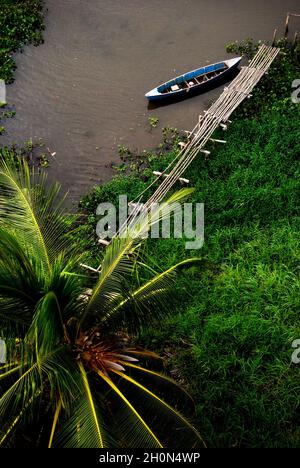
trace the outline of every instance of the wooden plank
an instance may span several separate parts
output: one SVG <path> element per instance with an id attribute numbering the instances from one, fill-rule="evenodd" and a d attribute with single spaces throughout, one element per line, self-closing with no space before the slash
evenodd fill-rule
<path id="1" fill-rule="evenodd" d="M 274 46 L 276 42 L 277 32 L 277 28 L 275 28 L 273 33 L 272 44 Z"/>
<path id="2" fill-rule="evenodd" d="M 107 246 L 111 243 L 110 242 L 104 239 L 98 239 L 98 243 L 101 245 Z"/>
<path id="3" fill-rule="evenodd" d="M 161 175 L 164 179 L 165 178 L 169 177 L 169 174 L 164 173 L 157 171 L 153 171 L 153 174 L 157 176 L 157 177 L 161 177 Z M 179 182 L 185 184 L 189 184 L 189 179 L 181 178 L 182 177 L 178 178 Z"/>
<path id="4" fill-rule="evenodd" d="M 225 140 L 223 140 L 210 138 L 210 141 L 217 143 L 227 144 L 226 143 L 228 142 Z"/>
<path id="5" fill-rule="evenodd" d="M 98 269 L 100 268 L 96 269 L 94 268 L 82 263 L 80 263 L 80 267 L 81 267 L 88 270 L 93 272 L 95 273 L 99 273 L 100 270 Z"/>

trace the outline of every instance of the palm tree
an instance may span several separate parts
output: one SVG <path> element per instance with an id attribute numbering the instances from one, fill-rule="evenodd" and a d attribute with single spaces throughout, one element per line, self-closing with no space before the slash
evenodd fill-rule
<path id="1" fill-rule="evenodd" d="M 0 165 L 0 332 L 6 341 L 8 358 L 6 364 L 0 367 L 0 445 L 17 444 L 25 429 L 31 440 L 30 445 L 46 446 L 103 448 L 108 447 L 157 447 L 179 445 L 186 447 L 204 445 L 193 425 L 179 412 L 177 393 L 179 386 L 166 375 L 157 371 L 158 355 L 134 346 L 132 339 L 142 326 L 165 318 L 172 306 L 172 295 L 170 291 L 175 270 L 186 261 L 163 272 L 154 272 L 143 259 L 142 240 L 129 235 L 125 238 L 115 238 L 105 252 L 98 277 L 89 276 L 79 269 L 81 255 L 78 251 L 72 230 L 72 220 L 65 215 L 58 185 L 46 189 L 46 177 L 42 174 L 31 174 L 25 162 L 15 162 L 7 155 Z M 166 389 L 172 396 L 173 407 L 165 398 Z M 177 200 L 187 195 L 186 191 L 176 195 Z M 140 228 L 147 229 L 148 221 Z"/>

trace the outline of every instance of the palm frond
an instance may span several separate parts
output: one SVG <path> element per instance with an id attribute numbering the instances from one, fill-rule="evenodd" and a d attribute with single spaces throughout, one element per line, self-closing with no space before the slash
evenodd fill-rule
<path id="1" fill-rule="evenodd" d="M 48 449 L 52 447 L 53 440 L 56 430 L 58 421 L 62 406 L 62 402 L 60 399 L 57 403 L 56 408 L 54 413 L 53 422 L 51 428 L 50 436 L 48 445 Z"/>
<path id="2" fill-rule="evenodd" d="M 39 368 L 43 378 L 43 381 L 47 383 L 48 390 L 51 402 L 56 409 L 57 399 L 60 399 L 63 407 L 66 412 L 70 412 L 74 401 L 77 397 L 80 385 L 80 381 L 78 373 L 78 367 L 71 348 L 69 345 L 65 344 L 59 346 L 47 355 L 40 358 L 39 363 Z"/>
<path id="3" fill-rule="evenodd" d="M 189 266 L 199 262 L 199 258 L 191 258 L 178 263 L 167 270 L 157 274 L 134 291 L 128 293 L 127 297 L 118 301 L 113 299 L 106 315 L 101 319 L 101 325 L 104 329 L 117 330 L 122 324 L 131 333 L 138 332 L 144 324 L 154 324 L 170 315 L 174 310 L 174 305 L 176 296 L 172 287 L 176 276 L 176 271 L 182 267 Z"/>
<path id="4" fill-rule="evenodd" d="M 38 364 L 42 362 L 43 358 L 54 350 L 60 343 L 64 341 L 65 330 L 62 313 L 58 299 L 54 292 L 49 292 L 38 302 L 32 322 L 27 334 L 26 339 L 29 345 L 31 344 L 35 346 L 35 358 Z"/>
<path id="5" fill-rule="evenodd" d="M 106 250 L 101 269 L 101 273 L 95 286 L 91 297 L 84 313 L 81 319 L 80 325 L 82 326 L 90 313 L 94 315 L 95 311 L 100 315 L 100 310 L 105 311 L 109 304 L 114 298 L 123 296 L 124 290 L 124 276 L 129 276 L 132 272 L 134 263 L 136 259 L 138 247 L 140 242 L 131 238 L 115 238 L 111 243 Z"/>
<path id="6" fill-rule="evenodd" d="M 8 156 L 0 160 L 0 185 L 1 189 L 0 198 L 0 224 L 12 230 L 24 248 L 36 262 L 46 272 L 51 270 L 51 264 L 57 253 L 66 248 L 68 244 L 66 236 L 67 230 L 66 218 L 63 214 L 62 205 L 63 200 L 59 200 L 58 195 L 60 190 L 58 185 L 54 185 L 46 190 L 46 178 L 45 174 L 30 174 L 28 164 L 22 160 L 17 163 L 13 158 Z"/>
<path id="7" fill-rule="evenodd" d="M 100 371 L 98 373 L 101 378 L 106 382 L 119 397 L 123 401 L 130 412 L 135 418 L 135 424 L 139 429 L 138 446 L 145 448 L 146 447 L 154 447 L 161 448 L 163 447 L 160 441 L 146 422 L 130 402 L 120 390 L 117 385 L 115 385 L 111 379 L 106 375 Z M 136 447 L 132 440 L 132 445 L 130 446 Z"/>
<path id="8" fill-rule="evenodd" d="M 108 441 L 109 437 L 101 414 L 99 408 L 99 401 L 94 397 L 89 378 L 82 364 L 78 361 L 77 368 L 79 374 L 78 387 L 77 393 L 74 397 L 71 409 L 64 418 L 62 416 L 60 428 L 53 440 L 54 446 L 70 448 L 104 448 L 108 446 Z"/>
<path id="9" fill-rule="evenodd" d="M 3 428 L 0 428 L 0 448 L 5 443 L 6 439 L 7 439 L 28 410 L 30 408 L 31 408 L 36 398 L 40 396 L 42 391 L 38 390 L 22 407 L 21 411 L 19 413 L 4 431 L 3 432 Z"/>
<path id="10" fill-rule="evenodd" d="M 180 203 L 193 193 L 195 189 L 182 189 L 174 194 L 162 204 L 153 208 L 151 212 L 143 213 L 128 227 L 127 231 L 123 232 L 121 237 L 115 237 L 107 248 L 102 262 L 100 275 L 89 302 L 80 322 L 81 327 L 83 325 L 87 317 L 91 315 L 97 315 L 98 319 L 102 319 L 110 308 L 112 301 L 128 297 L 129 290 L 125 280 L 126 277 L 132 275 L 133 270 L 139 256 L 139 248 L 147 236 L 150 228 L 172 212 L 180 209 Z"/>
<path id="11" fill-rule="evenodd" d="M 41 284 L 39 276 L 35 272 L 32 265 L 22 247 L 12 232 L 10 232 L 0 227 L 0 327 L 7 337 L 10 333 L 10 330 L 15 329 L 16 333 L 29 324 L 35 304 L 40 294 Z"/>
<path id="12" fill-rule="evenodd" d="M 188 392 L 179 384 L 173 379 L 167 375 L 161 372 L 157 372 L 147 368 L 132 363 L 127 361 L 126 362 L 120 361 L 120 363 L 126 367 L 129 367 L 133 369 L 146 374 L 154 377 L 164 381 L 168 384 L 171 384 L 172 386 L 176 386 L 179 390 L 185 394 L 185 396 L 193 402 L 192 398 Z"/>
<path id="13" fill-rule="evenodd" d="M 69 350 L 67 346 L 60 346 L 55 349 L 51 349 L 47 355 L 39 355 L 39 359 L 35 361 L 35 343 L 33 350 L 31 345 L 25 345 L 22 358 L 23 362 L 18 368 L 20 375 L 3 393 L 0 399 L 0 422 L 5 421 L 10 419 L 11 415 L 21 412 L 38 389 L 42 388 L 47 382 L 47 390 L 50 391 L 50 401 L 56 402 L 58 397 L 62 402 L 64 408 L 69 409 L 78 392 L 78 384 L 76 380 L 76 367 Z M 7 371 L 3 376 L 3 379 L 8 378 L 8 383 L 17 369 L 13 369 L 14 372 Z"/>
<path id="14" fill-rule="evenodd" d="M 145 394 L 150 397 L 152 401 L 159 404 L 160 410 L 155 412 L 156 414 L 160 414 L 159 420 L 163 423 L 162 410 L 164 408 L 166 418 L 171 416 L 175 420 L 177 420 L 177 424 L 174 428 L 177 426 L 179 431 L 183 432 L 187 430 L 190 438 L 192 435 L 195 440 L 193 446 L 200 443 L 203 446 L 205 446 L 203 439 L 195 428 L 178 410 L 167 403 L 161 398 L 139 382 L 123 372 L 118 371 L 113 369 L 112 371 L 120 377 L 131 384 L 137 389 L 141 390 Z"/>
<path id="15" fill-rule="evenodd" d="M 86 396 L 89 405 L 91 417 L 91 425 L 94 429 L 95 438 L 96 442 L 96 446 L 100 448 L 104 448 L 104 439 L 101 428 L 101 425 L 98 418 L 97 413 L 92 394 L 89 384 L 87 375 L 83 366 L 80 362 L 79 367 L 82 378 Z"/>
<path id="16" fill-rule="evenodd" d="M 21 373 L 21 375 L 3 394 L 0 399 L 0 421 L 4 422 L 5 421 L 9 420 L 8 415 L 17 413 L 18 414 L 22 412 L 22 410 L 36 393 L 37 389 L 41 387 L 41 381 L 39 372 L 37 364 L 34 364 L 25 371 Z"/>
<path id="17" fill-rule="evenodd" d="M 20 365 L 18 365 L 12 369 L 8 370 L 7 370 L 4 372 L 2 372 L 2 369 L 6 366 L 1 366 L 0 369 L 0 380 L 4 379 L 21 370 L 22 366 Z"/>

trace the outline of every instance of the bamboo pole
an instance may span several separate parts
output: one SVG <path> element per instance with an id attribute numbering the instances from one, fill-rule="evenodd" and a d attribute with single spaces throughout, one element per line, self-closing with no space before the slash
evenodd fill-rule
<path id="1" fill-rule="evenodd" d="M 287 38 L 289 29 L 289 25 L 290 13 L 287 13 L 285 25 L 285 28 L 284 37 Z"/>
<path id="2" fill-rule="evenodd" d="M 277 28 L 274 29 L 274 30 L 272 42 L 272 46 L 274 46 L 276 42 L 277 32 Z"/>
<path id="3" fill-rule="evenodd" d="M 292 45 L 293 47 L 296 46 L 298 37 L 298 32 L 295 32 Z"/>

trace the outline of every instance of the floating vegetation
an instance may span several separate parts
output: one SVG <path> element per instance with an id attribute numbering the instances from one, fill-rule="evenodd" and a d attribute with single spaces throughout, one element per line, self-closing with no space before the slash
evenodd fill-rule
<path id="1" fill-rule="evenodd" d="M 12 83 L 16 65 L 12 54 L 28 43 L 32 43 L 37 46 L 43 42 L 42 33 L 44 28 L 43 15 L 43 0 L 16 0 L 12 2 L 11 0 L 1 0 L 0 31 L 1 31 L 0 40 L 0 79 L 4 80 L 8 83 Z"/>
<path id="2" fill-rule="evenodd" d="M 151 128 L 156 128 L 159 122 L 159 119 L 157 117 L 153 116 L 149 117 L 149 123 Z"/>

